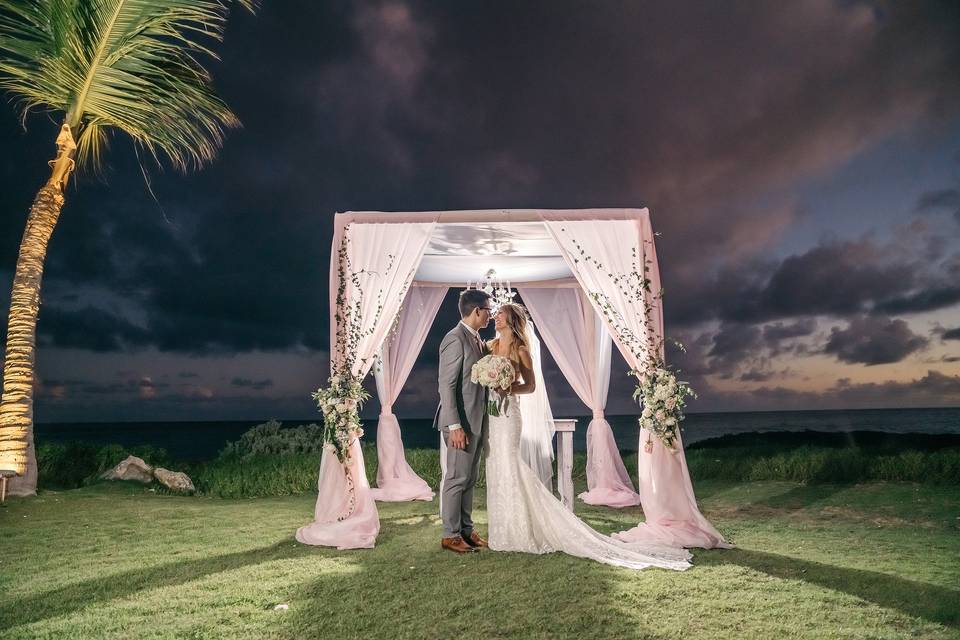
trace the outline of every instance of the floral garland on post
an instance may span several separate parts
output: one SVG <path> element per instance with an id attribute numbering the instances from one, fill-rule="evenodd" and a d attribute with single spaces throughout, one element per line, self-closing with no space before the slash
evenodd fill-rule
<path id="1" fill-rule="evenodd" d="M 335 300 L 334 319 L 336 325 L 335 344 L 331 346 L 331 374 L 328 380 L 328 386 L 320 388 L 312 395 L 324 417 L 324 441 L 333 447 L 340 461 L 347 462 L 350 457 L 349 449 L 352 442 L 363 435 L 359 412 L 363 403 L 370 397 L 362 385 L 362 377 L 355 374 L 353 364 L 362 339 L 373 334 L 383 310 L 383 289 L 378 292 L 377 305 L 374 316 L 367 329 L 363 328 L 362 308 L 366 293 L 362 288 L 361 274 L 374 273 L 364 269 L 354 271 L 349 252 L 350 239 L 349 234 L 350 225 L 346 225 L 337 255 L 338 289 Z M 396 256 L 388 255 L 387 273 L 393 268 Z M 352 286 L 350 301 L 346 301 L 348 281 Z M 368 358 L 360 358 L 355 364 L 365 365 Z M 409 282 L 403 288 L 400 295 L 405 295 Z"/>
<path id="2" fill-rule="evenodd" d="M 355 359 L 362 338 L 373 334 L 383 311 L 383 290 L 378 291 L 376 311 L 368 329 L 363 329 L 362 309 L 365 293 L 362 286 L 361 274 L 374 272 L 363 269 L 354 272 L 349 253 L 349 232 L 350 225 L 346 225 L 337 255 L 337 265 L 339 286 L 335 300 L 334 319 L 336 325 L 335 344 L 331 346 L 331 371 L 327 386 L 320 388 L 311 394 L 323 416 L 324 424 L 323 440 L 337 456 L 345 473 L 350 497 L 348 511 L 337 518 L 341 521 L 351 516 L 356 508 L 355 487 L 347 463 L 350 459 L 350 445 L 364 434 L 360 417 L 360 410 L 363 404 L 371 396 L 363 387 L 363 378 L 354 373 L 353 363 L 365 365 L 368 358 Z M 387 273 L 394 267 L 395 255 L 388 255 Z M 352 286 L 351 298 L 348 304 L 346 292 L 348 281 Z M 410 283 L 409 278 L 400 292 L 402 300 Z"/>
<path id="3" fill-rule="evenodd" d="M 629 370 L 628 374 L 637 378 L 637 385 L 632 397 L 643 405 L 639 425 L 655 436 L 672 452 L 676 452 L 676 444 L 687 396 L 697 397 L 687 382 L 677 380 L 675 373 L 667 367 L 662 356 L 664 339 L 654 339 L 652 312 L 662 299 L 663 290 L 652 292 L 649 274 L 651 261 L 645 257 L 642 268 L 636 247 L 632 249 L 633 270 L 628 273 L 614 273 L 588 254 L 577 239 L 572 240 L 579 254 L 574 263 L 584 260 L 604 272 L 628 301 L 643 303 L 645 336 L 638 336 L 627 324 L 623 316 L 610 302 L 609 296 L 596 292 L 586 292 L 599 307 L 620 341 L 633 355 L 642 368 Z M 649 436 L 644 448 L 646 453 L 653 453 L 653 443 Z M 685 351 L 682 344 L 675 342 L 677 347 Z"/>

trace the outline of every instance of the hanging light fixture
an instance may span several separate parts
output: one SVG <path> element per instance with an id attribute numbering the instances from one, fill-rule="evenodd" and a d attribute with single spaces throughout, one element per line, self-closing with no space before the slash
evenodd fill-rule
<path id="1" fill-rule="evenodd" d="M 490 294 L 495 309 L 507 303 L 513 302 L 516 293 L 512 288 L 509 280 L 504 281 L 498 277 L 494 269 L 489 269 L 484 278 L 475 282 L 467 281 L 466 289 L 477 289 Z"/>

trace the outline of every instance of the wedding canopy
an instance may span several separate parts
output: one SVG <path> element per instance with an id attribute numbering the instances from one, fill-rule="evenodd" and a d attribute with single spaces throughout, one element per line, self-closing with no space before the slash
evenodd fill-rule
<path id="1" fill-rule="evenodd" d="M 646 273 L 653 291 L 659 291 L 660 280 L 651 225 L 647 209 L 590 209 L 582 210 L 484 210 L 410 213 L 354 212 L 336 214 L 330 273 L 331 333 L 331 368 L 363 378 L 379 355 L 375 376 L 382 408 L 377 435 L 378 461 L 377 490 L 366 482 L 361 447 L 356 439 L 349 444 L 349 456 L 342 462 L 327 448 L 321 460 L 315 521 L 297 531 L 298 541 L 347 549 L 372 547 L 380 528 L 375 500 L 431 500 L 432 490 L 405 462 L 399 424 L 391 408 L 412 368 L 447 289 L 479 280 L 490 270 L 519 291 L 542 338 L 573 390 L 594 414 L 588 428 L 588 491 L 580 496 L 587 502 L 619 507 L 641 503 L 646 522 L 616 536 L 626 540 L 655 540 L 676 546 L 725 547 L 724 539 L 698 511 L 680 440 L 674 453 L 654 437 L 652 450 L 639 449 L 638 492 L 634 490 L 603 412 L 609 384 L 611 342 L 617 346 L 631 368 L 643 368 L 635 341 L 663 336 L 662 308 L 648 296 L 635 296 L 622 285 L 626 274 Z M 344 339 L 344 322 L 357 321 L 352 340 Z M 651 321 L 647 322 L 643 304 L 655 304 Z M 648 434 L 639 428 L 639 442 L 646 442 Z"/>

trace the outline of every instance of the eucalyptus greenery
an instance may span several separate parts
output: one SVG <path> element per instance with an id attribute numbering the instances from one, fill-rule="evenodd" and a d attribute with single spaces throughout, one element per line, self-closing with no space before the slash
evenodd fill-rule
<path id="1" fill-rule="evenodd" d="M 377 290 L 376 306 L 371 318 L 363 318 L 364 299 L 370 293 L 364 290 L 363 274 L 370 273 L 365 267 L 355 270 L 350 255 L 350 225 L 346 225 L 337 252 L 338 288 L 334 302 L 335 342 L 331 350 L 331 372 L 327 386 L 317 390 L 312 395 L 324 417 L 324 441 L 333 448 L 341 462 L 349 461 L 351 443 L 363 435 L 359 414 L 362 405 L 370 396 L 362 387 L 363 377 L 356 372 L 367 368 L 368 357 L 357 357 L 362 339 L 373 334 L 383 312 L 384 289 Z M 395 265 L 395 256 L 390 253 L 384 272 L 389 273 Z M 398 294 L 402 300 L 409 286 L 409 278 Z M 397 317 L 391 321 L 391 332 L 396 328 Z"/>
<path id="2" fill-rule="evenodd" d="M 595 302 L 622 345 L 628 349 L 640 366 L 627 372 L 638 380 L 632 397 L 643 403 L 644 408 L 639 422 L 641 426 L 654 435 L 671 451 L 675 449 L 687 396 L 696 397 L 695 392 L 687 382 L 677 380 L 676 375 L 666 364 L 663 357 L 664 337 L 655 337 L 653 315 L 654 309 L 662 303 L 663 289 L 653 292 L 650 274 L 651 260 L 645 256 L 653 252 L 645 252 L 642 263 L 636 247 L 631 250 L 632 269 L 626 273 L 614 271 L 589 254 L 577 239 L 573 237 L 572 242 L 578 254 L 574 262 L 586 261 L 604 273 L 628 302 L 642 304 L 644 335 L 637 335 L 608 295 L 600 292 L 588 291 L 587 295 Z M 648 439 L 644 450 L 648 453 L 652 452 L 652 442 Z M 679 349 L 684 350 L 682 343 L 674 342 Z M 644 244 L 652 245 L 652 240 L 644 240 Z"/>

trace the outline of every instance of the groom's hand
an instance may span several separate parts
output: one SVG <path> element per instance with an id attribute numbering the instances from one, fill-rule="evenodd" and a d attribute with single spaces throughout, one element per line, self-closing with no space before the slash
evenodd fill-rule
<path id="1" fill-rule="evenodd" d="M 450 431 L 449 436 L 450 444 L 453 448 L 462 450 L 466 448 L 469 443 L 469 441 L 463 428 Z"/>

